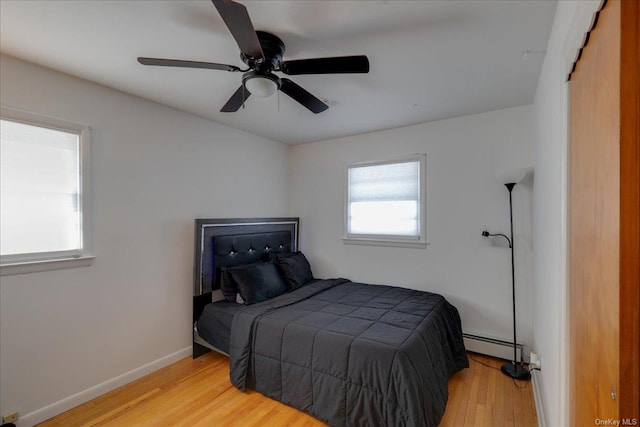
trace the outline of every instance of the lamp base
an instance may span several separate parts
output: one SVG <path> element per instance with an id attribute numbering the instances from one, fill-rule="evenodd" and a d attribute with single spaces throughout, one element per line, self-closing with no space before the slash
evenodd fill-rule
<path id="1" fill-rule="evenodd" d="M 519 364 L 513 362 L 509 362 L 501 366 L 501 371 L 506 375 L 519 380 L 530 380 L 530 374 L 528 370 L 527 370 Z"/>

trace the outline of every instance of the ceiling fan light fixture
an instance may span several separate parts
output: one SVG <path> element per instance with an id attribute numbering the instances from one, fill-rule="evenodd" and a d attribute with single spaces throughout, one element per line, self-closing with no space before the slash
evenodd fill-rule
<path id="1" fill-rule="evenodd" d="M 249 72 L 244 75 L 243 82 L 247 90 L 253 95 L 260 97 L 268 97 L 277 92 L 281 85 L 280 80 L 277 76 L 270 74 L 261 74 L 254 72 Z"/>

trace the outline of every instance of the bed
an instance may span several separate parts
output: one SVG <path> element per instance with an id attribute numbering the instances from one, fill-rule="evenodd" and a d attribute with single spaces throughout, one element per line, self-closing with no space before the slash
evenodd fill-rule
<path id="1" fill-rule="evenodd" d="M 240 390 L 253 389 L 269 397 L 308 413 L 332 426 L 437 426 L 444 412 L 448 396 L 447 383 L 450 376 L 468 366 L 458 311 L 440 295 L 392 286 L 363 284 L 340 278 L 322 280 L 314 278 L 307 260 L 298 249 L 299 218 L 196 220 L 194 291 L 194 358 L 213 349 L 230 356 L 230 381 Z"/>

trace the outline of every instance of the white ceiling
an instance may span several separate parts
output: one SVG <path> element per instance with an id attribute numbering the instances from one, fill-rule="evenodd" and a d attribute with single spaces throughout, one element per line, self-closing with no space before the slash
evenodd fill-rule
<path id="1" fill-rule="evenodd" d="M 100 1 L 96 0 L 42 1 L 0 0 L 0 50 L 4 53 L 93 81 L 278 141 L 291 144 L 322 140 L 527 104 L 532 103 L 557 2 L 550 0 L 498 1 L 429 1 L 369 0 L 343 1 L 333 0 L 241 1 L 247 8 L 256 29 L 277 34 L 286 44 L 285 60 L 319 57 L 367 54 L 371 69 L 370 74 L 290 76 L 294 81 L 331 106 L 316 116 L 284 94 L 267 98 L 250 97 L 245 108 L 233 113 L 220 113 L 220 109 L 240 85 L 241 74 L 221 71 L 142 66 L 135 61 L 138 56 L 159 57 L 224 63 L 244 67 L 236 44 L 211 1 Z"/>

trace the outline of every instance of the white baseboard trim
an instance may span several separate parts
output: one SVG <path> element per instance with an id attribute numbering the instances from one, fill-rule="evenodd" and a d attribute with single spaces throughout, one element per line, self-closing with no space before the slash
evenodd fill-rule
<path id="1" fill-rule="evenodd" d="M 191 355 L 192 353 L 192 347 L 190 346 L 165 356 L 87 389 L 27 414 L 21 416 L 17 423 L 17 427 L 26 427 L 34 425 L 49 419 L 61 413 L 133 381 Z"/>
<path id="2" fill-rule="evenodd" d="M 539 427 L 546 427 L 546 424 L 543 410 L 540 383 L 540 371 L 536 370 L 531 370 L 531 380 L 536 412 Z"/>

